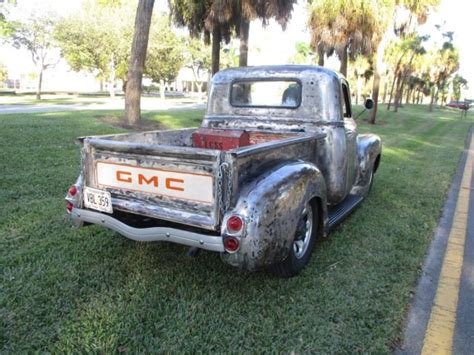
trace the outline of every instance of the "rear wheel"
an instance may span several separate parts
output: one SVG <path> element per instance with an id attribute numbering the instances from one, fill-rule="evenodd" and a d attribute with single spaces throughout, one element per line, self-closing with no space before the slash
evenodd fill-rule
<path id="1" fill-rule="evenodd" d="M 313 249 L 318 232 L 318 209 L 316 204 L 307 203 L 301 214 L 297 227 L 292 246 L 286 259 L 272 266 L 270 270 L 275 276 L 286 278 L 292 277 L 300 273 L 308 263 Z"/>

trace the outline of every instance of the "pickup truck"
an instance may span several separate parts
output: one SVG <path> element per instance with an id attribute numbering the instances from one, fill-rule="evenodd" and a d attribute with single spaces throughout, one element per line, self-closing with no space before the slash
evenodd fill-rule
<path id="1" fill-rule="evenodd" d="M 213 76 L 206 113 L 200 128 L 195 128 L 85 137 L 77 139 L 82 145 L 81 174 L 66 195 L 67 210 L 74 226 L 79 227 L 89 224 L 97 224 L 111 229 L 126 237 L 138 241 L 168 241 L 190 246 L 193 251 L 203 249 L 220 253 L 223 261 L 233 266 L 248 270 L 268 269 L 279 277 L 291 277 L 298 274 L 308 263 L 317 238 L 323 238 L 366 197 L 370 190 L 381 158 L 381 139 L 374 134 L 358 134 L 352 112 L 348 82 L 340 74 L 322 67 L 285 65 L 240 68 L 224 70 Z M 366 108 L 370 108 L 374 101 L 367 99 Z"/>

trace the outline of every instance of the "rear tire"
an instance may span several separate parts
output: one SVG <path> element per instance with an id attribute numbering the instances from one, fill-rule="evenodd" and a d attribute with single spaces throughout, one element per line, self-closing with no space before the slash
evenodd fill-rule
<path id="1" fill-rule="evenodd" d="M 292 245 L 287 258 L 280 262 L 271 266 L 269 269 L 272 274 L 278 277 L 285 278 L 289 278 L 297 275 L 305 268 L 309 261 L 313 250 L 318 233 L 319 211 L 316 203 L 308 203 L 303 210 L 299 222 L 298 220 L 297 228 Z"/>

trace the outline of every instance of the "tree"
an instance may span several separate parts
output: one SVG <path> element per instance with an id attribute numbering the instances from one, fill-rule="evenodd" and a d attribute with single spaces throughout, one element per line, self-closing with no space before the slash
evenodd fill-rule
<path id="1" fill-rule="evenodd" d="M 453 79 L 452 81 L 452 85 L 453 95 L 454 99 L 458 101 L 461 100 L 461 93 L 462 89 L 468 89 L 468 81 L 460 75 L 456 74 Z"/>
<path id="2" fill-rule="evenodd" d="M 211 32 L 212 34 L 212 61 L 211 65 L 212 69 L 212 74 L 215 74 L 219 70 L 220 54 L 220 47 L 222 39 L 230 39 L 230 29 L 226 28 L 222 28 L 217 24 L 212 24 L 207 19 L 212 1 L 210 0 L 199 1 L 189 0 L 169 0 L 171 15 L 174 23 L 179 26 L 187 27 L 191 37 L 201 39 L 203 39 L 206 45 L 210 44 L 211 40 Z"/>
<path id="3" fill-rule="evenodd" d="M 156 24 L 153 24 L 150 36 L 150 41 L 145 66 L 145 73 L 152 78 L 153 81 L 160 83 L 160 90 L 161 98 L 165 100 L 165 82 L 173 81 L 176 77 L 184 62 L 183 45 L 181 41 L 170 28 L 166 18 L 163 17 L 158 20 Z"/>
<path id="4" fill-rule="evenodd" d="M 439 4 L 439 0 L 384 0 L 381 13 L 385 15 L 389 14 L 392 15 L 394 5 L 396 10 L 394 27 L 396 33 L 401 34 L 413 34 L 413 28 L 425 22 L 426 22 L 428 12 Z M 378 100 L 380 81 L 380 75 L 379 71 L 382 63 L 387 36 L 383 32 L 378 32 L 378 34 L 383 36 L 386 40 L 381 40 L 376 51 L 377 55 L 377 59 L 375 61 L 373 89 L 372 94 L 374 101 L 374 107 L 371 114 L 370 122 L 374 125 L 378 109 Z M 408 12 L 408 16 L 404 18 L 396 14 L 402 11 Z M 383 17 L 387 20 L 387 16 Z M 401 18 L 401 22 L 397 20 Z M 399 90 L 403 90 L 403 87 Z"/>
<path id="5" fill-rule="evenodd" d="M 225 69 L 230 68 L 238 67 L 239 65 L 239 45 L 233 40 L 232 40 L 223 48 L 222 49 L 220 55 L 220 67 Z"/>
<path id="6" fill-rule="evenodd" d="M 284 1 L 278 0 L 268 0 L 264 1 L 260 0 L 221 1 L 216 0 L 211 2 L 210 10 L 207 21 L 211 24 L 215 24 L 228 27 L 235 30 L 239 37 L 240 42 L 239 57 L 239 66 L 247 66 L 248 62 L 248 50 L 250 21 L 257 19 L 261 20 L 264 26 L 268 23 L 269 19 L 274 18 L 284 29 L 291 16 L 296 0 L 288 0 Z"/>
<path id="7" fill-rule="evenodd" d="M 199 80 L 204 73 L 209 73 L 211 68 L 211 52 L 209 46 L 203 45 L 198 39 L 190 37 L 186 39 L 185 44 L 185 50 L 184 55 L 185 59 L 185 66 L 191 70 L 193 74 L 195 84 L 198 88 L 199 93 L 201 93 L 203 84 Z"/>
<path id="8" fill-rule="evenodd" d="M 44 71 L 56 65 L 58 61 L 54 52 L 54 44 L 53 33 L 55 16 L 51 13 L 47 14 L 33 14 L 29 17 L 21 21 L 16 22 L 14 27 L 8 33 L 8 41 L 16 48 L 24 48 L 30 53 L 32 61 L 37 69 L 37 80 L 36 99 L 41 100 L 41 94 Z"/>
<path id="9" fill-rule="evenodd" d="M 453 45 L 451 41 L 443 42 L 443 46 L 432 54 L 432 64 L 430 76 L 433 83 L 431 93 L 431 98 L 429 108 L 430 113 L 433 109 L 433 105 L 437 103 L 439 95 L 446 87 L 448 78 L 459 69 L 459 52 Z"/>
<path id="10" fill-rule="evenodd" d="M 128 71 L 128 79 L 126 84 L 125 101 L 125 119 L 128 125 L 135 125 L 140 119 L 141 86 L 147 52 L 151 20 L 154 4 L 154 0 L 139 0 L 136 12 L 135 22 L 135 26 Z"/>
<path id="11" fill-rule="evenodd" d="M 315 50 L 322 49 L 329 53 L 334 50 L 341 62 L 340 72 L 344 75 L 347 75 L 347 65 L 349 56 L 354 58 L 359 54 L 368 56 L 373 54 L 374 50 L 381 39 L 381 32 L 385 33 L 385 17 L 380 10 L 385 1 L 379 0 L 355 0 L 351 1 L 339 0 L 313 0 L 310 3 L 309 13 L 310 12 L 308 24 L 311 32 L 311 45 Z"/>
<path id="12" fill-rule="evenodd" d="M 82 9 L 79 13 L 63 19 L 55 27 L 55 37 L 60 48 L 62 55 L 74 71 L 86 70 L 95 74 L 97 78 L 108 83 L 109 92 L 111 97 L 115 97 L 115 82 L 118 77 L 126 84 L 129 58 L 133 27 L 132 18 L 133 11 L 130 7 L 104 1 L 103 3 L 95 2 L 85 2 Z"/>
<path id="13" fill-rule="evenodd" d="M 193 37 L 203 38 L 206 44 L 210 41 L 210 35 L 212 32 L 212 75 L 219 70 L 220 56 L 220 46 L 222 41 L 229 43 L 231 37 L 236 33 L 240 39 L 239 62 L 239 66 L 246 66 L 248 61 L 248 52 L 249 24 L 252 19 L 260 18 L 265 26 L 270 18 L 275 18 L 278 23 L 284 28 L 291 15 L 296 0 L 280 1 L 282 0 L 242 0 L 238 1 L 222 0 L 206 0 L 202 1 L 188 0 L 170 0 L 170 6 L 173 20 L 179 26 L 186 26 Z"/>
<path id="14" fill-rule="evenodd" d="M 310 45 L 304 42 L 296 42 L 295 47 L 296 53 L 289 60 L 290 63 L 295 64 L 312 64 L 314 61 L 314 53 Z"/>
<path id="15" fill-rule="evenodd" d="M 350 61 L 350 69 L 348 75 L 348 81 L 351 82 L 351 86 L 353 89 L 353 94 L 355 97 L 355 104 L 358 105 L 359 104 L 359 100 L 367 91 L 366 85 L 370 79 L 373 75 L 373 71 L 372 62 L 363 56 L 359 55 L 355 59 Z"/>
<path id="16" fill-rule="evenodd" d="M 3 86 L 4 82 L 7 81 L 8 77 L 8 73 L 7 68 L 2 64 L 4 63 L 0 63 L 0 87 Z"/>

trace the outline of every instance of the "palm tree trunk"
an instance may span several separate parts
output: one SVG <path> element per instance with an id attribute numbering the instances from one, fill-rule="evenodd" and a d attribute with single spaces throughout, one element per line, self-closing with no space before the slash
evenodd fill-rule
<path id="1" fill-rule="evenodd" d="M 345 76 L 347 76 L 347 72 L 348 56 L 348 47 L 347 45 L 344 49 L 344 50 L 340 59 L 341 60 L 340 73 Z"/>
<path id="2" fill-rule="evenodd" d="M 384 79 L 384 88 L 383 101 L 385 104 L 387 95 L 388 87 L 388 81 L 386 76 Z"/>
<path id="3" fill-rule="evenodd" d="M 213 75 L 219 71 L 220 63 L 220 53 L 221 33 L 220 26 L 216 25 L 215 26 L 212 31 L 212 75 Z"/>
<path id="4" fill-rule="evenodd" d="M 408 88 L 408 90 L 406 92 L 405 104 L 409 104 L 410 102 L 410 98 L 412 93 L 412 89 Z"/>
<path id="5" fill-rule="evenodd" d="M 131 54 L 129 63 L 128 78 L 125 93 L 125 120 L 128 125 L 135 125 L 140 119 L 140 111 L 141 90 L 143 73 L 148 43 L 151 20 L 154 3 L 154 0 L 139 0 L 136 14 L 134 35 L 131 50 Z"/>
<path id="6" fill-rule="evenodd" d="M 44 70 L 42 66 L 41 68 L 38 77 L 37 87 L 36 94 L 36 98 L 37 100 L 41 100 L 42 82 L 43 76 L 43 72 Z"/>
<path id="7" fill-rule="evenodd" d="M 436 88 L 433 86 L 431 94 L 431 98 L 429 108 L 429 112 L 432 112 L 433 111 L 433 107 L 435 96 L 435 92 Z"/>
<path id="8" fill-rule="evenodd" d="M 374 67 L 374 76 L 373 83 L 372 98 L 374 102 L 374 106 L 372 110 L 370 118 L 370 122 L 371 124 L 375 124 L 378 107 L 378 100 L 380 85 L 380 72 L 379 74 L 378 69 L 375 64 Z"/>
<path id="9" fill-rule="evenodd" d="M 402 76 L 402 74 L 400 73 L 398 81 L 397 89 L 395 98 L 394 107 L 394 112 L 398 112 L 398 108 L 401 107 L 401 103 L 403 95 L 403 90 L 406 76 Z"/>
<path id="10" fill-rule="evenodd" d="M 393 79 L 390 92 L 389 99 L 387 107 L 388 112 L 390 109 L 394 90 L 397 79 L 398 78 L 396 73 L 395 72 Z"/>
<path id="11" fill-rule="evenodd" d="M 245 19 L 243 15 L 241 15 L 240 26 L 240 31 L 239 35 L 240 43 L 239 66 L 242 67 L 246 67 L 248 64 L 248 48 L 249 32 L 249 28 L 250 22 L 246 19 Z"/>
<path id="12" fill-rule="evenodd" d="M 318 44 L 317 48 L 318 56 L 318 65 L 320 66 L 324 66 L 325 58 L 324 46 L 322 44 Z"/>

